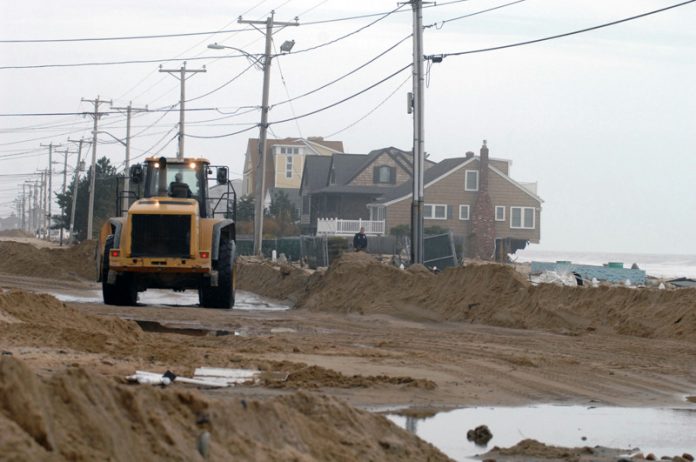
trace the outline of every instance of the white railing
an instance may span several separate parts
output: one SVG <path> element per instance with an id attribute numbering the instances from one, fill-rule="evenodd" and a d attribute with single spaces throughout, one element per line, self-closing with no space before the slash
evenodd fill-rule
<path id="1" fill-rule="evenodd" d="M 319 218 L 317 221 L 317 234 L 340 235 L 348 236 L 353 235 L 359 231 L 361 227 L 365 227 L 365 233 L 369 235 L 385 235 L 385 220 L 377 221 L 359 219 L 355 220 L 331 219 L 325 219 Z"/>

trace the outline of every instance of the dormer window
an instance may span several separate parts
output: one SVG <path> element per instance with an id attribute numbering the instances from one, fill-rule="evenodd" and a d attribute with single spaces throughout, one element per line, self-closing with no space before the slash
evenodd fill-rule
<path id="1" fill-rule="evenodd" d="M 385 165 L 374 167 L 373 172 L 373 183 L 378 184 L 395 184 L 396 180 L 396 171 L 395 167 Z"/>
<path id="2" fill-rule="evenodd" d="M 300 148 L 299 147 L 285 146 L 280 146 L 279 149 L 280 154 L 287 155 L 294 155 L 299 154 L 300 150 Z"/>

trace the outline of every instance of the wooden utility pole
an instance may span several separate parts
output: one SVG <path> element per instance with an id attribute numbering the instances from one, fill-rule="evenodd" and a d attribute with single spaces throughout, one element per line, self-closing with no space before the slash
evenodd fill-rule
<path id="1" fill-rule="evenodd" d="M 98 120 L 107 113 L 103 112 L 99 112 L 99 105 L 106 103 L 110 105 L 112 104 L 112 100 L 100 100 L 99 95 L 95 100 L 91 100 L 82 98 L 82 102 L 89 102 L 94 104 L 94 111 L 91 113 L 84 113 L 93 117 L 93 129 L 92 152 L 92 162 L 90 182 L 90 190 L 88 210 L 87 239 L 92 239 L 94 206 L 95 189 L 96 183 L 96 162 L 97 146 L 98 142 L 97 138 L 98 134 Z"/>
<path id="2" fill-rule="evenodd" d="M 132 112 L 144 112 L 148 111 L 148 107 L 142 108 L 132 108 L 132 102 L 129 102 L 128 106 L 124 107 L 112 107 L 111 110 L 125 111 L 127 117 L 126 128 L 125 155 L 125 174 L 123 192 L 128 192 L 130 187 L 129 182 L 130 152 L 131 126 L 131 116 Z M 129 196 L 124 194 L 122 206 L 122 210 L 127 211 L 128 210 Z"/>
<path id="3" fill-rule="evenodd" d="M 206 72 L 205 66 L 201 69 L 186 69 L 186 62 L 184 61 L 180 69 L 163 69 L 161 65 L 160 66 L 159 72 L 164 72 L 168 73 L 176 78 L 180 81 L 180 117 L 178 139 L 178 149 L 177 158 L 180 159 L 184 157 L 184 138 L 185 134 L 184 130 L 185 120 L 185 88 L 186 74 L 189 73 L 195 74 L 196 73 Z"/>
<path id="4" fill-rule="evenodd" d="M 264 73 L 260 128 L 259 139 L 258 158 L 255 179 L 255 215 L 254 238 L 254 254 L 262 257 L 263 223 L 264 218 L 265 180 L 266 164 L 265 159 L 267 144 L 267 135 L 269 106 L 268 102 L 269 98 L 272 38 L 274 26 L 298 26 L 299 22 L 274 22 L 274 11 L 271 11 L 271 15 L 264 21 L 244 20 L 240 17 L 238 23 L 243 24 L 258 25 L 265 24 L 265 49 L 263 69 Z"/>

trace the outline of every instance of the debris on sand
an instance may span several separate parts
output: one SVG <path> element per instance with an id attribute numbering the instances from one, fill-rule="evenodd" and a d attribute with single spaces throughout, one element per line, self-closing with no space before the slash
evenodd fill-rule
<path id="1" fill-rule="evenodd" d="M 490 451 L 480 457 L 484 459 L 495 460 L 499 462 L 513 462 L 524 461 L 528 462 L 539 461 L 549 462 L 556 461 L 591 462 L 615 462 L 620 455 L 628 451 L 618 449 L 599 447 L 586 447 L 570 448 L 547 445 L 533 439 L 526 439 L 509 448 L 500 448 L 496 446 Z"/>
<path id="2" fill-rule="evenodd" d="M 174 388 L 136 387 L 121 384 L 78 367 L 70 368 L 47 378 L 39 378 L 23 362 L 11 357 L 0 357 L 0 452 L 4 460 L 49 460 L 56 461 L 79 460 L 150 461 L 199 460 L 204 453 L 210 461 L 247 460 L 383 460 L 390 461 L 413 460 L 445 461 L 449 459 L 431 445 L 395 425 L 382 416 L 353 408 L 334 398 L 305 393 L 296 393 L 262 401 L 208 398 L 195 391 Z"/>
<path id="3" fill-rule="evenodd" d="M 493 435 L 489 428 L 485 425 L 481 425 L 477 427 L 468 431 L 467 434 L 467 440 L 472 441 L 477 445 L 481 446 L 485 446 L 492 439 Z"/>

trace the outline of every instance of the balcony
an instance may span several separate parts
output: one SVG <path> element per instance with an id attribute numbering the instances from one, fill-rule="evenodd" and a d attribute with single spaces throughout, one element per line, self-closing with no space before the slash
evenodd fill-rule
<path id="1" fill-rule="evenodd" d="M 381 236 L 385 234 L 385 220 L 376 221 L 359 219 L 355 220 L 347 220 L 335 218 L 333 219 L 320 219 L 317 220 L 317 235 L 351 236 L 359 232 L 361 227 L 365 227 L 365 234 L 370 235 L 376 235 Z"/>

